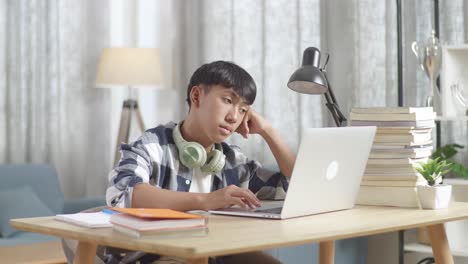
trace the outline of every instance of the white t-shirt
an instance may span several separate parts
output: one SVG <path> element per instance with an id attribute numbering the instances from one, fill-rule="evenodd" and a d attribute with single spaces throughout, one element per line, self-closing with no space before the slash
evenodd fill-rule
<path id="1" fill-rule="evenodd" d="M 211 192 L 211 190 L 213 175 L 202 171 L 200 170 L 202 169 L 198 168 L 193 170 L 192 182 L 190 186 L 189 192 L 198 193 L 207 193 Z"/>

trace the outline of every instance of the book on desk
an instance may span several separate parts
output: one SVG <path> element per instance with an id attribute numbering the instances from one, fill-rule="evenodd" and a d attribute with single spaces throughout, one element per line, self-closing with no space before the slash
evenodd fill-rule
<path id="1" fill-rule="evenodd" d="M 63 214 L 59 214 L 54 217 L 56 220 L 69 223 L 80 226 L 90 228 L 96 228 L 111 227 L 112 225 L 110 222 L 110 214 L 105 212 L 100 211 L 98 212 L 85 213 Z"/>
<path id="2" fill-rule="evenodd" d="M 121 233 L 135 237 L 152 236 L 174 238 L 174 237 L 189 236 L 205 236 L 208 232 L 208 218 L 198 215 L 180 212 L 168 209 L 132 208 L 112 208 L 119 213 L 111 214 L 110 221 L 113 225 L 113 229 Z"/>
<path id="3" fill-rule="evenodd" d="M 167 209 L 139 208 L 114 208 L 103 210 L 98 212 L 86 213 L 64 214 L 56 215 L 54 219 L 61 221 L 88 228 L 95 228 L 110 227 L 119 232 L 134 237 L 151 236 L 164 237 L 205 236 L 208 232 L 208 218 L 199 215 L 181 212 L 173 210 Z"/>
<path id="4" fill-rule="evenodd" d="M 350 114 L 350 118 L 354 121 L 409 121 L 430 120 L 434 120 L 436 116 L 436 113 L 432 111 L 419 112 L 411 113 L 357 113 L 355 108 Z"/>
<path id="5" fill-rule="evenodd" d="M 409 106 L 411 107 L 354 107 L 352 110 L 353 113 L 364 114 L 403 114 L 424 113 L 430 113 L 434 112 L 432 107 L 413 107 Z"/>
<path id="6" fill-rule="evenodd" d="M 378 127 L 371 152 L 366 166 L 356 204 L 408 207 L 419 207 L 416 186 L 426 184 L 424 178 L 415 170 L 414 166 L 426 163 L 433 151 L 432 132 L 436 115 L 431 107 L 370 107 L 366 108 L 352 108 L 350 115 L 350 122 L 352 126 L 373 125 Z"/>

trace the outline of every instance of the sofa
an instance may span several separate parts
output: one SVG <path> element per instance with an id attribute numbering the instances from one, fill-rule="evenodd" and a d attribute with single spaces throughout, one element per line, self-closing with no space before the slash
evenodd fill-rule
<path id="1" fill-rule="evenodd" d="M 9 225 L 9 220 L 13 218 L 35 217 L 42 216 L 51 216 L 64 213 L 75 213 L 90 208 L 105 205 L 105 197 L 87 198 L 74 199 L 66 201 L 61 190 L 57 174 L 54 168 L 48 165 L 26 164 L 21 165 L 0 165 L 0 251 L 2 255 L 8 253 L 12 263 L 27 262 L 24 258 L 28 253 L 23 251 L 24 248 L 31 252 L 40 251 L 45 259 L 47 259 L 47 252 L 43 252 L 44 245 L 49 245 L 50 256 L 55 258 L 59 255 L 63 256 L 59 238 L 33 233 L 20 231 L 16 230 Z M 40 260 L 31 256 L 30 257 L 35 261 L 47 264 L 47 260 Z M 22 254 L 17 256 L 14 254 Z M 17 253 L 14 252 L 16 248 Z"/>

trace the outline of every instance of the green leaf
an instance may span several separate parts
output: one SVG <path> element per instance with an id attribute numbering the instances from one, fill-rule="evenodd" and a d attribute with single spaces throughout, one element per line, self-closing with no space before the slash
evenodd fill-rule
<path id="1" fill-rule="evenodd" d="M 458 149 L 462 149 L 465 147 L 464 146 L 457 144 L 448 144 L 437 148 L 437 149 L 432 155 L 431 157 L 434 158 L 441 157 L 439 158 L 447 160 L 449 159 L 456 155 L 458 152 L 457 148 Z"/>
<path id="2" fill-rule="evenodd" d="M 449 172 L 445 172 L 449 169 L 455 175 L 459 177 L 468 178 L 468 168 L 465 168 L 464 165 L 450 159 L 453 157 L 457 154 L 459 149 L 463 149 L 464 147 L 465 146 L 461 145 L 455 143 L 453 144 L 449 144 L 439 147 L 431 156 L 432 159 L 445 161 L 449 168 L 445 169 L 443 169 L 444 173 L 445 174 Z"/>
<path id="3" fill-rule="evenodd" d="M 451 167 L 452 172 L 456 175 L 464 178 L 468 178 L 468 169 L 466 168 L 461 164 L 456 162 L 452 162 Z"/>

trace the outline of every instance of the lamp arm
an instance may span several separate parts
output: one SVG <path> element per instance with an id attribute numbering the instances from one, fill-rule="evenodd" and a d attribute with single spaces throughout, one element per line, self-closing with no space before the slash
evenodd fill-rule
<path id="1" fill-rule="evenodd" d="M 332 116 L 337 127 L 340 127 L 340 123 L 338 115 L 337 115 L 332 102 L 331 101 L 330 96 L 327 91 L 324 95 L 327 102 L 326 105 Z"/>
<path id="2" fill-rule="evenodd" d="M 324 95 L 327 101 L 326 105 L 331 113 L 335 122 L 337 127 L 346 126 L 347 119 L 346 118 L 341 111 L 339 107 L 331 86 L 329 82 L 328 83 L 328 78 L 326 72 L 327 71 L 323 71 L 328 87 L 327 91 Z"/>
<path id="3" fill-rule="evenodd" d="M 348 120 L 346 118 L 339 107 L 336 99 L 335 98 L 333 91 L 331 88 L 331 86 L 329 86 L 329 90 L 328 90 L 333 103 L 333 106 L 337 116 L 338 116 L 340 122 L 340 126 L 347 125 L 344 123 Z"/>

